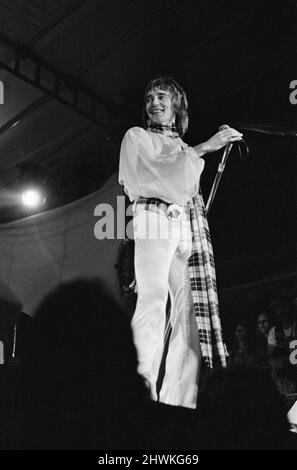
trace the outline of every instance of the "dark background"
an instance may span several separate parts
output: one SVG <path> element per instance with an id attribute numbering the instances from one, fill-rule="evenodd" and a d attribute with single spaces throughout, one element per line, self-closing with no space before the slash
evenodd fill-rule
<path id="1" fill-rule="evenodd" d="M 258 297 L 256 288 L 253 295 L 257 306 L 286 289 L 294 292 L 296 263 L 296 106 L 289 102 L 291 80 L 297 80 L 296 59 L 296 3 L 289 0 L 278 2 L 235 0 L 171 0 L 132 1 L 59 0 L 26 2 L 18 0 L 1 0 L 0 5 L 0 78 L 4 85 L 4 104 L 0 105 L 0 224 L 26 216 L 15 200 L 21 183 L 32 175 L 42 183 L 50 196 L 42 211 L 63 205 L 99 189 L 118 167 L 119 148 L 124 132 L 131 126 L 141 124 L 143 89 L 150 79 L 160 74 L 171 74 L 185 87 L 189 98 L 190 128 L 185 140 L 194 145 L 210 137 L 224 123 L 242 131 L 250 150 L 249 159 L 241 160 L 236 149 L 232 150 L 209 217 L 217 265 L 219 289 L 271 279 Z M 222 152 L 207 156 L 202 182 L 202 189 L 206 202 Z M 230 312 L 234 302 L 225 300 Z"/>

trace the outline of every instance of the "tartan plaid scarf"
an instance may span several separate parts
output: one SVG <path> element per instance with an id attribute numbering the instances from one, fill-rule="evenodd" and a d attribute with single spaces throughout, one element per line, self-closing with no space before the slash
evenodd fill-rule
<path id="1" fill-rule="evenodd" d="M 177 128 L 174 124 L 170 125 L 166 125 L 158 124 L 148 121 L 147 125 L 147 129 L 152 132 L 155 133 L 160 133 L 174 139 L 179 137 L 179 132 L 178 134 Z"/>
<path id="2" fill-rule="evenodd" d="M 193 236 L 192 247 L 192 252 L 188 261 L 188 265 L 192 296 L 199 336 L 202 355 L 205 361 L 205 365 L 209 368 L 214 367 L 214 355 L 219 361 L 221 366 L 227 366 L 226 351 L 223 341 L 218 301 L 214 260 L 213 251 L 203 198 L 200 192 L 193 198 L 190 210 L 190 217 Z"/>

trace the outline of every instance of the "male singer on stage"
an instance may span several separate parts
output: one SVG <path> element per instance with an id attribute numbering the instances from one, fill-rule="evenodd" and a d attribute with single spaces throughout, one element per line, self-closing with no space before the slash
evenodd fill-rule
<path id="1" fill-rule="evenodd" d="M 131 323 L 139 362 L 138 371 L 144 377 L 152 398 L 166 404 L 191 408 L 196 408 L 200 368 L 202 360 L 207 368 L 212 368 L 215 354 L 222 367 L 227 364 L 220 323 L 213 253 L 203 200 L 199 187 L 200 177 L 204 167 L 203 155 L 219 150 L 227 144 L 241 140 L 242 134 L 232 127 L 219 131 L 208 140 L 194 147 L 189 147 L 182 139 L 188 128 L 187 98 L 183 89 L 172 77 L 161 77 L 151 81 L 146 88 L 144 96 L 144 127 L 133 127 L 127 131 L 122 142 L 120 155 L 119 180 L 133 205 L 133 221 L 135 245 L 135 273 L 138 293 L 136 309 Z M 164 346 L 164 333 L 168 292 L 171 300 L 170 322 L 172 328 L 169 342 L 164 380 L 158 398 L 156 387 Z"/>

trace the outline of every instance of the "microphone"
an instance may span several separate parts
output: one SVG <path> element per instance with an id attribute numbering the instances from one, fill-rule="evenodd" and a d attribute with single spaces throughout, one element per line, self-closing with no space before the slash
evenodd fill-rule
<path id="1" fill-rule="evenodd" d="M 225 164 L 229 154 L 233 146 L 233 144 L 234 143 L 230 142 L 225 145 L 223 156 L 221 161 L 219 164 L 218 169 L 217 171 L 221 173 L 224 171 Z M 226 124 L 219 126 L 219 131 L 225 130 L 230 128 L 231 127 Z"/>
<path id="2" fill-rule="evenodd" d="M 241 159 L 244 160 L 249 156 L 249 149 L 245 141 L 244 141 L 242 137 L 240 140 L 234 142 L 230 142 L 226 144 L 222 161 L 225 165 L 226 160 L 235 142 L 237 144 L 239 153 Z M 219 131 L 220 131 L 231 128 L 226 124 L 223 125 L 219 127 Z M 241 147 L 242 145 L 245 151 L 245 155 L 243 158 Z"/>
<path id="3" fill-rule="evenodd" d="M 229 154 L 233 146 L 233 142 L 228 142 L 225 146 L 223 155 L 220 163 L 219 164 L 216 176 L 213 185 L 211 189 L 205 209 L 206 217 L 208 213 L 211 205 L 214 199 L 224 168 Z M 244 144 L 246 152 L 246 155 L 248 155 L 249 151 L 248 147 L 243 139 L 240 139 L 240 141 L 235 141 L 238 145 L 239 150 L 241 158 L 243 157 L 241 155 L 240 144 Z M 229 125 L 225 124 L 219 127 L 219 131 L 226 130 L 224 129 L 229 129 Z"/>
<path id="4" fill-rule="evenodd" d="M 218 186 L 220 180 L 222 176 L 228 156 L 232 148 L 233 144 L 232 142 L 228 142 L 225 146 L 223 155 L 221 161 L 218 166 L 217 173 L 215 180 L 209 195 L 205 210 L 207 215 L 211 205 L 216 193 Z M 226 124 L 223 125 L 219 127 L 219 131 L 221 131 L 229 128 L 230 127 Z"/>
<path id="5" fill-rule="evenodd" d="M 224 129 L 228 129 L 231 127 L 229 125 L 225 124 L 223 126 L 222 124 L 219 128 L 219 131 L 226 130 Z"/>

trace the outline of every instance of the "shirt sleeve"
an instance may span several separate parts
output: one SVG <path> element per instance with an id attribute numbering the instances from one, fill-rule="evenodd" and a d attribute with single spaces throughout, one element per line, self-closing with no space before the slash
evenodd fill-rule
<path id="1" fill-rule="evenodd" d="M 125 186 L 128 195 L 134 194 L 147 196 L 158 197 L 171 202 L 183 203 L 191 197 L 193 192 L 198 190 L 200 176 L 204 166 L 204 160 L 198 157 L 195 151 L 180 139 L 175 139 L 171 141 L 149 133 L 142 128 L 136 127 L 127 131 L 122 142 L 120 155 L 119 178 L 119 182 Z"/>

